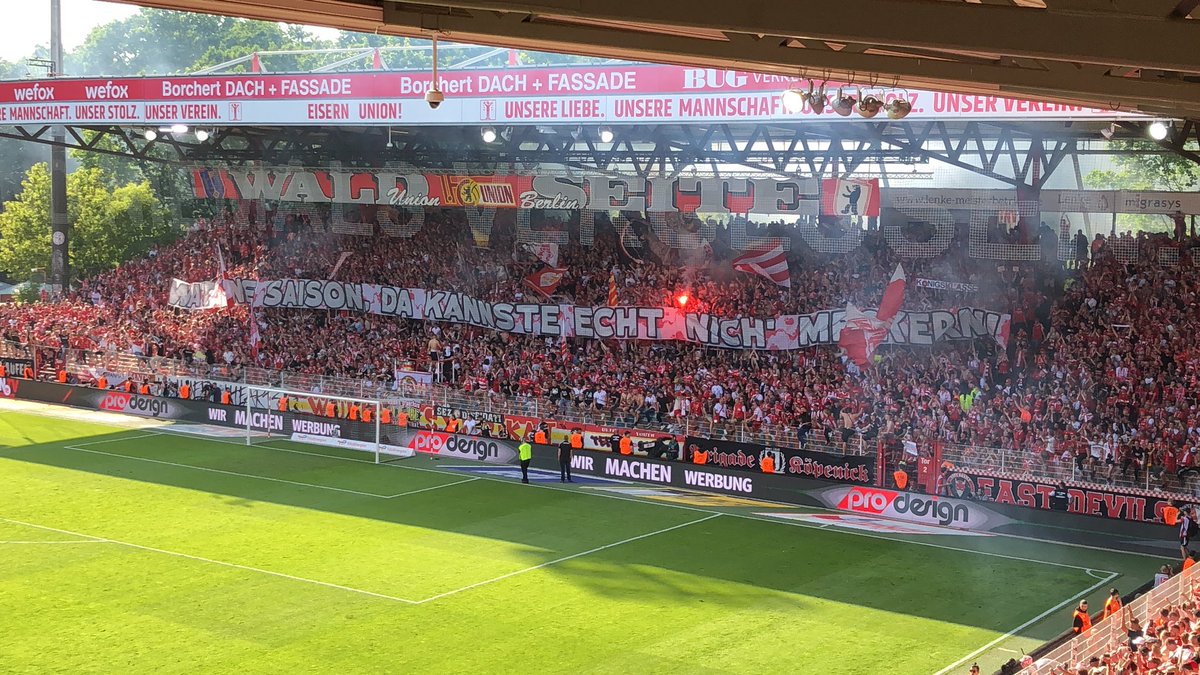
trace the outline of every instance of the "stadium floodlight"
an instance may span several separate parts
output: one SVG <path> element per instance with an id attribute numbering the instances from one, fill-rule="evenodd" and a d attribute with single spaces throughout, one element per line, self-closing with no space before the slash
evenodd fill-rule
<path id="1" fill-rule="evenodd" d="M 814 113 L 820 115 L 825 111 L 825 107 L 827 103 L 825 85 L 824 81 L 819 88 L 816 88 L 814 81 L 810 80 L 809 85 L 809 89 L 805 97 Z"/>
<path id="2" fill-rule="evenodd" d="M 797 113 L 802 110 L 805 101 L 805 97 L 804 93 L 796 89 L 790 88 L 781 93 L 781 102 L 785 110 L 790 113 Z"/>
<path id="3" fill-rule="evenodd" d="M 178 134 L 183 134 L 188 132 L 189 128 L 186 124 L 175 124 L 171 125 L 168 129 L 171 133 Z"/>
<path id="4" fill-rule="evenodd" d="M 884 109 L 888 117 L 895 120 L 902 119 L 908 115 L 912 109 L 912 103 L 905 97 L 898 96 L 884 105 Z"/>
<path id="5" fill-rule="evenodd" d="M 604 143 L 611 143 L 614 138 L 614 134 L 611 128 L 606 126 L 601 126 L 598 131 L 600 141 Z"/>
<path id="6" fill-rule="evenodd" d="M 853 96 L 844 95 L 840 87 L 837 91 L 837 95 L 832 107 L 834 112 L 842 117 L 849 116 L 853 111 L 857 102 Z"/>
<path id="7" fill-rule="evenodd" d="M 865 118 L 873 118 L 883 107 L 883 103 L 879 98 L 872 94 L 863 95 L 861 91 L 859 93 L 859 102 L 857 108 L 858 113 Z"/>
<path id="8" fill-rule="evenodd" d="M 145 129 L 143 132 L 143 137 L 148 141 L 152 141 L 157 140 L 158 134 L 154 129 Z"/>
<path id="9" fill-rule="evenodd" d="M 481 129 L 481 138 L 486 143 L 495 143 L 498 137 L 495 127 L 487 126 Z"/>
<path id="10" fill-rule="evenodd" d="M 1167 138 L 1169 132 L 1169 128 L 1167 124 L 1161 121 L 1154 121 L 1148 125 L 1147 130 L 1149 137 L 1156 141 L 1161 141 Z"/>
<path id="11" fill-rule="evenodd" d="M 207 141 L 210 137 L 210 131 L 199 129 L 195 132 L 195 136 L 198 142 L 203 142 Z"/>

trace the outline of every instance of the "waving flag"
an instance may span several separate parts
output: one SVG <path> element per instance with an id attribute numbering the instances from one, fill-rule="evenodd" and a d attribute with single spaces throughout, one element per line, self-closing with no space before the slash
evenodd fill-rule
<path id="1" fill-rule="evenodd" d="M 906 279 L 902 266 L 898 265 L 885 291 L 878 310 L 874 317 L 867 315 L 851 303 L 846 306 L 846 321 L 839 338 L 839 345 L 858 366 L 865 367 L 869 365 L 878 347 L 886 341 L 895 317 L 903 303 L 903 299 L 906 286 Z"/>
<path id="2" fill-rule="evenodd" d="M 790 275 L 787 260 L 781 243 L 777 243 L 773 248 L 752 250 L 745 252 L 734 259 L 732 265 L 734 269 L 743 272 L 755 274 L 765 277 L 782 287 L 790 287 Z"/>
<path id="3" fill-rule="evenodd" d="M 215 307 L 233 308 L 236 299 L 229 295 L 225 288 L 225 283 L 229 280 L 229 276 L 220 245 L 215 243 L 215 249 L 218 265 L 218 278 L 213 289 L 212 299 L 210 304 Z"/>
<path id="4" fill-rule="evenodd" d="M 533 289 L 533 290 L 546 297 L 551 296 L 557 289 L 564 277 L 565 268 L 559 269 L 552 267 L 544 267 L 525 278 L 525 283 Z"/>
<path id="5" fill-rule="evenodd" d="M 607 302 L 608 307 L 615 307 L 619 305 L 619 299 L 615 272 L 609 274 L 610 275 Z"/>

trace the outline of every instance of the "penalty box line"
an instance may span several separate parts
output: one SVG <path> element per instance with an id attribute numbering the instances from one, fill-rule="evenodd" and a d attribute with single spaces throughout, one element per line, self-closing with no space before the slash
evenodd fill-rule
<path id="1" fill-rule="evenodd" d="M 602 551 L 636 541 L 652 537 L 717 518 L 725 514 L 715 513 L 708 516 L 625 539 L 535 565 L 439 594 L 415 602 L 414 604 L 424 604 L 470 590 L 505 580 L 513 577 Z"/>
<path id="2" fill-rule="evenodd" d="M 1109 572 L 1108 575 L 1086 589 L 1066 599 L 1047 610 L 989 642 L 961 659 L 938 671 L 935 675 L 946 675 L 1000 643 L 1014 636 L 1021 631 L 1043 620 L 1111 582 L 1115 578 L 1121 575 L 1116 572 Z M 1088 577 L 1097 578 L 1090 573 L 1098 570 L 1087 569 Z"/>
<path id="3" fill-rule="evenodd" d="M 187 464 L 91 449 L 85 446 L 164 436 L 161 432 L 102 440 L 61 446 L 65 449 L 87 453 L 194 470 L 305 487 L 332 491 L 382 499 L 391 499 L 435 490 L 478 480 L 478 476 L 428 487 L 387 495 L 325 485 L 309 483 L 253 474 Z"/>
<path id="4" fill-rule="evenodd" d="M 129 542 L 22 521 L 0 516 L 0 521 L 8 523 L 87 539 L 89 543 L 106 543 L 201 562 L 253 572 L 318 586 L 339 590 L 410 605 L 421 604 L 417 601 L 337 584 L 326 582 L 244 565 Z"/>

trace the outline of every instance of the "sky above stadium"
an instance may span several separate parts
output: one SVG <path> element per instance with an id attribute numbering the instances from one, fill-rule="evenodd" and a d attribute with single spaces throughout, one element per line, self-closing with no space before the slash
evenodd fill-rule
<path id="1" fill-rule="evenodd" d="M 50 37 L 50 0 L 9 0 L 5 5 L 5 21 L 0 24 L 0 58 L 11 61 L 22 59 L 30 55 L 35 47 L 40 44 L 48 45 Z M 94 27 L 132 15 L 140 9 L 136 6 L 92 0 L 62 0 L 64 46 L 69 51 L 79 46 Z M 330 29 L 315 29 L 321 33 Z"/>

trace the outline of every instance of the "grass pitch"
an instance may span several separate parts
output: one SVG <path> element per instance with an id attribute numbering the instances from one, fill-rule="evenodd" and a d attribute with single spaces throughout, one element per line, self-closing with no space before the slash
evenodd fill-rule
<path id="1" fill-rule="evenodd" d="M 775 521 L 755 513 L 803 510 L 759 507 L 693 508 L 648 500 L 604 497 L 593 488 L 529 485 L 457 472 L 424 457 L 376 467 L 365 455 L 283 442 L 253 447 L 150 430 L 118 431 L 111 427 L 0 410 L 0 673 L 911 673 L 966 672 L 960 661 L 984 649 L 979 661 L 989 668 L 1069 627 L 1070 604 L 1085 593 L 1098 601 L 1111 584 L 1127 591 L 1151 575 L 1159 562 L 1145 557 L 1000 537 L 874 535 Z"/>

